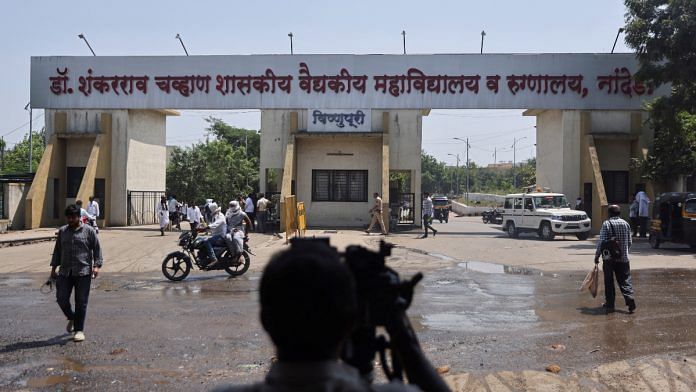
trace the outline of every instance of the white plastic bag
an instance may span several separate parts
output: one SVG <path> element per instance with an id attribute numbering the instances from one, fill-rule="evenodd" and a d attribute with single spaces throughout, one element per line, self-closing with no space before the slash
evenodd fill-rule
<path id="1" fill-rule="evenodd" d="M 587 289 L 588 289 L 593 298 L 597 296 L 599 279 L 599 272 L 598 267 L 596 264 L 593 269 L 588 273 L 583 282 L 580 289 L 581 291 Z"/>

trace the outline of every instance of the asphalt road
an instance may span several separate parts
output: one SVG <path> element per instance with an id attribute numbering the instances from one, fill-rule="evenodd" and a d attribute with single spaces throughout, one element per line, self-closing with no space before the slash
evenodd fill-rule
<path id="1" fill-rule="evenodd" d="M 436 227 L 441 231 L 436 238 L 417 239 L 417 232 L 390 236 L 389 240 L 399 245 L 389 263 L 405 276 L 420 271 L 426 272 L 409 313 L 428 356 L 436 366 L 448 366 L 447 379 L 456 391 L 570 390 L 696 390 L 696 329 L 696 274 L 693 254 L 682 250 L 661 250 L 666 256 L 648 250 L 635 256 L 646 267 L 633 272 L 639 310 L 633 316 L 622 311 L 606 316 L 599 308 L 601 300 L 578 290 L 588 266 L 587 254 L 592 252 L 594 242 L 559 239 L 549 243 L 530 238 L 508 239 L 500 232 L 471 218 L 458 218 Z M 1 268 L 16 270 L 0 276 L 0 390 L 205 390 L 221 383 L 245 383 L 261 379 L 273 359 L 273 349 L 258 321 L 257 288 L 260 272 L 269 255 L 283 246 L 281 241 L 259 236 L 252 242 L 258 251 L 250 273 L 240 278 L 228 279 L 225 273 L 194 273 L 185 282 L 173 283 L 164 280 L 159 271 L 160 256 L 172 248 L 173 235 L 162 238 L 146 237 L 148 231 L 115 230 L 101 234 L 112 265 L 93 284 L 84 343 L 72 343 L 64 331 L 65 323 L 52 293 L 42 294 L 39 289 L 46 276 L 45 261 L 38 256 L 50 249 L 51 243 L 0 249 Z M 333 233 L 315 232 L 311 234 L 330 235 L 337 247 L 356 242 L 375 247 L 379 237 L 347 231 Z M 683 263 L 683 268 L 649 268 L 650 264 L 662 262 Z M 561 366 L 558 376 L 543 370 L 552 363 Z M 138 246 L 150 246 L 139 253 Z M 573 267 L 552 270 L 554 266 Z"/>

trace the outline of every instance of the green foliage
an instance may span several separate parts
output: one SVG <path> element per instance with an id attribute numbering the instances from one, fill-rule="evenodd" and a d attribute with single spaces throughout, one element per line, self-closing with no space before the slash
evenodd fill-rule
<path id="1" fill-rule="evenodd" d="M 466 169 L 465 164 L 458 170 L 454 167 L 449 167 L 432 156 L 422 152 L 422 169 L 421 188 L 423 192 L 450 194 L 448 193 L 456 193 L 457 181 L 457 173 L 459 176 L 459 193 L 463 194 L 466 190 Z M 513 174 L 512 169 L 486 168 L 477 166 L 474 162 L 470 162 L 469 173 L 469 192 L 474 193 L 482 193 L 505 194 L 515 191 L 513 184 Z M 536 183 L 536 159 L 532 159 L 518 164 L 515 174 L 519 188 Z"/>
<path id="2" fill-rule="evenodd" d="M 27 133 L 22 140 L 4 153 L 4 167 L 0 169 L 0 174 L 21 174 L 29 172 L 28 164 L 30 143 L 29 142 L 29 136 Z M 35 172 L 40 162 L 44 149 L 44 131 L 39 132 L 33 132 L 32 172 Z"/>
<path id="3" fill-rule="evenodd" d="M 696 115 L 696 39 L 693 35 L 696 31 L 696 2 L 692 0 L 626 0 L 626 43 L 636 50 L 640 65 L 640 69 L 636 76 L 641 80 L 653 86 L 671 83 L 671 96 L 658 98 L 648 105 L 649 124 L 655 131 L 654 149 L 647 158 L 634 160 L 633 166 L 639 169 L 644 177 L 665 183 L 679 175 L 693 174 L 696 170 L 696 128 L 694 119 Z"/>
<path id="4" fill-rule="evenodd" d="M 205 119 L 205 121 L 210 125 L 206 129 L 207 134 L 213 136 L 218 140 L 224 141 L 233 146 L 237 147 L 248 148 L 248 157 L 260 157 L 260 135 L 257 131 L 234 127 L 226 123 L 222 120 L 212 116 Z"/>
<path id="5" fill-rule="evenodd" d="M 209 142 L 196 144 L 190 147 L 182 148 L 177 147 L 173 152 L 167 170 L 167 193 L 176 195 L 178 200 L 201 204 L 206 198 L 213 198 L 216 202 L 225 204 L 241 195 L 245 195 L 258 189 L 259 151 L 258 132 L 232 127 L 220 120 L 211 118 L 208 130 L 217 139 Z M 243 142 L 244 132 L 248 133 L 248 142 L 252 141 L 251 134 L 256 136 L 255 155 L 252 155 L 252 143 L 249 144 L 249 157 L 247 157 Z M 238 142 L 241 134 L 242 145 Z"/>

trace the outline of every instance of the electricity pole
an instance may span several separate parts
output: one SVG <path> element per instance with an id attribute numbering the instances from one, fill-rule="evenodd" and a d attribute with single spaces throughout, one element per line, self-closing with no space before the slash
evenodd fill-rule
<path id="1" fill-rule="evenodd" d="M 402 30 L 403 42 L 403 53 L 405 56 L 406 52 L 406 34 L 405 30 Z"/>
<path id="2" fill-rule="evenodd" d="M 460 185 L 459 178 L 459 165 L 460 159 L 459 154 L 451 154 L 451 153 L 447 155 L 455 156 L 456 158 L 456 187 L 455 194 L 459 194 L 459 183 Z"/>
<path id="3" fill-rule="evenodd" d="M 29 146 L 28 163 L 29 171 L 27 172 L 31 173 L 33 164 L 32 163 L 33 155 L 33 151 L 32 118 L 32 109 L 30 101 L 25 107 L 26 108 L 24 109 L 29 111 Z"/>
<path id="4" fill-rule="evenodd" d="M 516 169 L 515 171 L 516 163 L 516 144 L 517 142 L 527 138 L 528 137 L 523 137 L 519 139 L 515 138 L 512 146 L 513 150 L 513 163 L 512 167 L 513 181 L 513 188 L 516 189 L 517 187 Z"/>
<path id="5" fill-rule="evenodd" d="M 467 206 L 468 204 L 469 195 L 470 171 L 469 154 L 469 150 L 470 146 L 468 140 L 470 139 L 466 138 L 466 140 L 459 138 L 455 137 L 453 139 L 467 143 L 466 144 L 466 196 L 465 198 Z"/>

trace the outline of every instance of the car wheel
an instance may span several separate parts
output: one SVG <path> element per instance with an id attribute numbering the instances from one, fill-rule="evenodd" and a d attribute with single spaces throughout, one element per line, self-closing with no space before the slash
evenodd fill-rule
<path id="1" fill-rule="evenodd" d="M 554 239 L 555 238 L 555 234 L 553 231 L 549 222 L 542 222 L 542 223 L 539 230 L 539 237 L 544 240 L 549 241 Z"/>
<path id="2" fill-rule="evenodd" d="M 509 221 L 507 225 L 507 233 L 510 239 L 511 238 L 517 238 L 518 236 L 518 232 L 513 221 Z"/>
<path id="3" fill-rule="evenodd" d="M 655 249 L 659 249 L 660 245 L 660 241 L 657 237 L 657 235 L 651 233 L 649 236 L 649 242 L 652 248 Z"/>
<path id="4" fill-rule="evenodd" d="M 583 241 L 588 239 L 589 237 L 590 232 L 589 231 L 585 232 L 577 233 L 576 237 L 580 240 Z"/>

